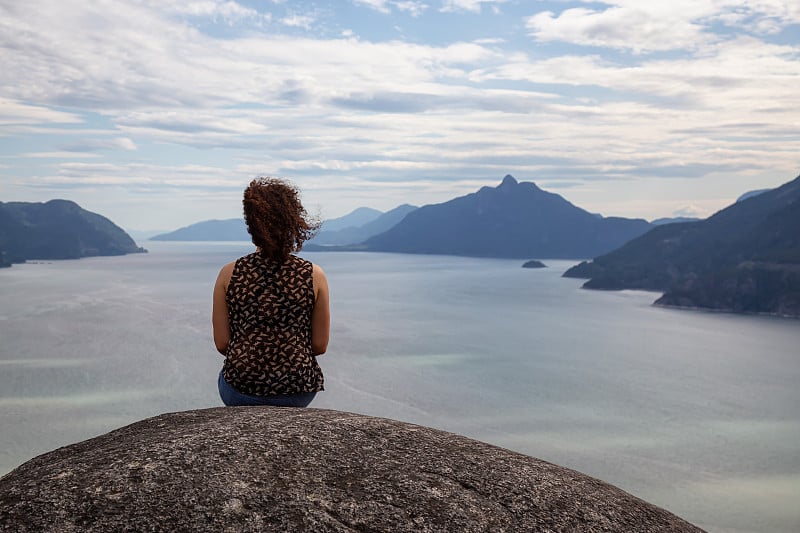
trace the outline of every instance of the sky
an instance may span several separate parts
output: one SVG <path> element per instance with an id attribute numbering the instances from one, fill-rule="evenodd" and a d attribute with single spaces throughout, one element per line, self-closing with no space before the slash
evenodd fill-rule
<path id="1" fill-rule="evenodd" d="M 240 217 L 242 189 L 256 176 L 279 176 L 297 183 L 309 212 L 324 219 L 338 217 L 362 205 L 386 211 L 404 202 L 419 205 L 442 202 L 500 182 L 507 173 L 558 194 L 584 209 L 605 215 L 634 217 L 709 216 L 749 190 L 776 187 L 800 174 L 800 2 L 793 0 L 606 0 L 602 1 L 428 0 L 249 1 L 211 0 L 0 0 L 0 201 L 43 201 L 63 197 L 104 215 L 129 231 L 166 231 L 202 220 Z"/>

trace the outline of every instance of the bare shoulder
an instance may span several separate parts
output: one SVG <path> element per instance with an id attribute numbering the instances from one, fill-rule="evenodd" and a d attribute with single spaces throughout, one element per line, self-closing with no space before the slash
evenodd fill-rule
<path id="1" fill-rule="evenodd" d="M 229 282 L 236 264 L 236 260 L 226 264 L 221 268 L 217 280 L 223 284 L 227 286 L 228 282 Z"/>
<path id="2" fill-rule="evenodd" d="M 316 293 L 321 290 L 327 292 L 327 281 L 326 276 L 323 270 L 319 265 L 312 263 L 312 279 L 315 290 Z"/>

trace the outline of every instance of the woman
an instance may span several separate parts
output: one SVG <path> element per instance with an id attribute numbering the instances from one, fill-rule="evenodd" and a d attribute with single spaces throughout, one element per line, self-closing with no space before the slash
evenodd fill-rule
<path id="1" fill-rule="evenodd" d="M 325 275 L 320 267 L 290 253 L 300 250 L 303 243 L 313 235 L 319 225 L 309 222 L 296 188 L 288 183 L 274 178 L 259 178 L 251 182 L 244 193 L 244 213 L 248 231 L 257 250 L 222 267 L 215 284 L 213 299 L 213 331 L 216 348 L 226 358 L 218 379 L 219 394 L 226 405 L 268 405 L 306 407 L 323 387 L 323 375 L 315 357 L 326 352 L 329 339 L 330 325 L 328 287 Z"/>

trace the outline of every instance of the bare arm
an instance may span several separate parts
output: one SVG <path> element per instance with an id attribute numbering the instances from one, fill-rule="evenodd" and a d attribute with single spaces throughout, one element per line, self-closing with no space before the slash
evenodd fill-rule
<path id="1" fill-rule="evenodd" d="M 222 267 L 218 276 L 214 287 L 213 296 L 212 321 L 214 342 L 217 350 L 225 356 L 227 349 L 230 338 L 230 329 L 228 313 L 228 309 L 225 296 L 228 285 L 236 262 L 232 262 Z"/>
<path id="2" fill-rule="evenodd" d="M 315 355 L 321 355 L 326 352 L 329 340 L 330 332 L 330 320 L 329 297 L 328 285 L 326 277 L 323 271 L 318 265 L 313 264 L 313 283 L 315 295 L 315 304 L 312 312 L 311 329 L 311 339 L 312 353 Z"/>

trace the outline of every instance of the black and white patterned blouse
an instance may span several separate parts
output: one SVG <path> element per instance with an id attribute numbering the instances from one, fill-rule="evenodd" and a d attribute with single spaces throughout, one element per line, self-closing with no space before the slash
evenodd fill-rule
<path id="1" fill-rule="evenodd" d="M 226 293 L 231 335 L 223 368 L 224 379 L 237 390 L 246 394 L 263 396 L 323 391 L 323 375 L 311 348 L 311 320 L 315 299 L 313 285 L 313 267 L 310 262 L 293 255 L 280 264 L 265 258 L 256 251 L 237 260 Z"/>

